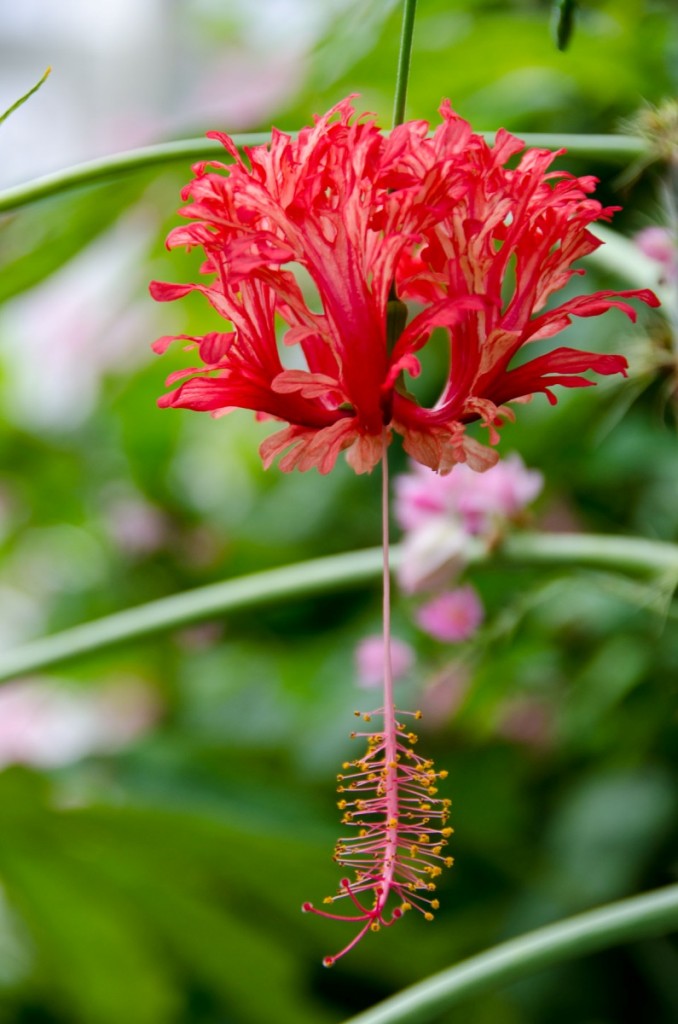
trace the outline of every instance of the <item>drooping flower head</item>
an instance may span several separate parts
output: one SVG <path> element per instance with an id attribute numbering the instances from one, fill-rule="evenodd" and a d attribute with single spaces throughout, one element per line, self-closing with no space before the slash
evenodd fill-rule
<path id="1" fill-rule="evenodd" d="M 383 456 L 394 431 L 402 435 L 405 449 L 417 462 L 445 474 L 458 462 L 482 471 L 497 462 L 495 451 L 466 434 L 467 424 L 480 420 L 494 446 L 502 421 L 514 415 L 506 404 L 541 392 L 554 403 L 553 386 L 579 387 L 593 384 L 583 373 L 625 374 L 626 359 L 562 347 L 526 360 L 521 350 L 530 342 L 552 338 L 570 323 L 571 315 L 594 316 L 616 307 L 635 320 L 628 296 L 656 306 L 650 291 L 602 292 L 551 305 L 550 298 L 578 272 L 571 264 L 600 245 L 587 228 L 613 212 L 590 197 L 595 180 L 549 170 L 555 155 L 542 149 L 525 152 L 515 168 L 506 165 L 523 150 L 523 143 L 501 129 L 492 147 L 444 102 L 441 123 L 431 135 L 426 121 L 403 123 L 385 136 L 370 118 L 357 117 L 348 98 L 294 137 L 275 130 L 269 144 L 239 152 L 228 135 L 212 133 L 229 155 L 230 163 L 202 162 L 183 192 L 185 225 L 171 232 L 167 246 L 203 249 L 202 283 L 152 283 L 153 297 L 166 302 L 199 290 L 226 323 L 202 337 L 179 335 L 197 354 L 198 365 L 170 376 L 171 390 L 159 404 L 220 414 L 243 407 L 284 424 L 260 448 L 265 467 L 280 455 L 280 469 L 330 471 L 342 450 L 357 473 L 370 471 Z M 343 766 L 339 805 L 348 834 L 337 842 L 334 859 L 350 873 L 326 903 L 348 909 L 344 914 L 305 903 L 304 910 L 358 925 L 357 934 L 325 964 L 333 964 L 369 932 L 392 924 L 411 908 L 431 920 L 438 905 L 435 880 L 452 861 L 446 852 L 450 800 L 437 797 L 437 782 L 446 776 L 413 750 L 416 734 L 408 732 L 394 703 L 388 553 L 388 477 L 385 457 L 382 496 L 384 560 L 383 705 L 375 713 L 383 722 L 378 730 L 354 734 L 366 741 L 366 753 Z M 425 409 L 408 390 L 407 379 L 420 373 L 420 354 L 436 329 L 447 333 L 450 369 L 434 407 Z M 162 353 L 174 339 L 164 336 L 153 347 Z"/>
<path id="2" fill-rule="evenodd" d="M 614 212 L 591 197 L 596 179 L 549 170 L 556 154 L 537 149 L 524 152 L 516 167 L 505 166 L 524 149 L 521 141 L 501 129 L 492 147 L 444 102 L 441 123 L 431 136 L 426 121 L 409 121 L 384 136 L 373 121 L 356 116 L 348 98 L 294 137 L 274 130 L 270 144 L 247 149 L 244 160 L 227 134 L 210 133 L 223 144 L 233 163 L 200 162 L 183 192 L 185 224 L 170 233 L 167 246 L 202 247 L 204 283 L 152 283 L 152 296 L 166 302 L 200 290 L 227 323 L 224 330 L 184 339 L 197 348 L 200 366 L 172 375 L 168 383 L 177 385 L 159 404 L 222 413 L 239 406 L 288 424 L 264 442 L 261 451 L 266 467 L 281 454 L 280 469 L 331 469 L 342 449 L 357 472 L 369 471 L 381 459 L 383 426 L 402 434 L 405 449 L 419 462 L 445 473 L 458 461 L 483 470 L 496 461 L 495 452 L 464 433 L 467 423 L 481 419 L 494 445 L 502 419 L 513 416 L 506 404 L 542 391 L 553 404 L 553 386 L 582 387 L 594 383 L 582 373 L 625 374 L 625 358 L 562 347 L 526 360 L 521 351 L 529 343 L 555 336 L 576 316 L 596 316 L 615 306 L 635 320 L 628 296 L 656 306 L 651 291 L 598 292 L 546 307 L 551 297 L 579 272 L 571 264 L 601 244 L 587 228 Z M 419 354 L 437 327 L 449 338 L 449 374 L 434 408 L 423 408 L 408 391 L 404 379 L 420 372 Z M 319 301 L 310 301 L 300 284 L 299 267 L 310 277 Z M 281 358 L 278 335 L 285 347 L 301 350 L 289 369 Z M 173 339 L 165 336 L 154 345 L 161 353 Z"/>

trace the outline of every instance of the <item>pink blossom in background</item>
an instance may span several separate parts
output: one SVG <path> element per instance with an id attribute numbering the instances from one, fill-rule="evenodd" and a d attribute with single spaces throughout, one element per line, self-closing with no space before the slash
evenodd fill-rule
<path id="1" fill-rule="evenodd" d="M 159 717 L 158 700 L 149 688 L 136 679 L 120 681 L 92 690 L 80 690 L 56 681 L 36 680 L 10 682 L 0 689 L 0 769 L 12 764 L 32 765 L 41 768 L 51 768 L 75 762 L 88 755 L 118 751 L 148 731 Z"/>
<path id="2" fill-rule="evenodd" d="M 458 643 L 470 638 L 480 626 L 484 617 L 484 609 L 478 594 L 472 586 L 466 585 L 455 589 L 443 592 L 421 606 L 416 613 L 416 619 L 419 626 L 437 640 L 448 643 Z"/>
<path id="3" fill-rule="evenodd" d="M 358 685 L 366 689 L 375 688 L 381 685 L 384 675 L 384 641 L 382 635 L 371 635 L 359 642 L 355 649 L 355 659 Z M 392 669 L 394 680 L 401 678 L 407 674 L 414 664 L 415 656 L 413 648 L 407 643 L 396 638 L 391 638 L 391 655 Z"/>
<path id="4" fill-rule="evenodd" d="M 523 696 L 509 701 L 503 706 L 500 718 L 495 727 L 496 734 L 505 739 L 524 746 L 540 749 L 548 747 L 553 740 L 554 726 L 553 710 L 546 704 L 532 697 Z"/>
<path id="5" fill-rule="evenodd" d="M 662 265 L 662 279 L 666 282 L 678 282 L 678 245 L 668 228 L 657 226 L 649 226 L 636 234 L 634 240 L 639 249 L 643 254 Z"/>
<path id="6" fill-rule="evenodd" d="M 445 665 L 443 669 L 426 682 L 419 704 L 422 714 L 422 728 L 431 732 L 444 725 L 460 709 L 471 683 L 471 671 L 462 659 L 458 658 Z"/>
<path id="7" fill-rule="evenodd" d="M 527 469 L 519 455 L 514 452 L 483 473 L 476 473 L 465 464 L 457 464 L 448 475 L 440 475 L 422 465 L 413 463 L 410 472 L 397 477 L 395 511 L 400 527 L 407 531 L 416 531 L 437 517 L 458 519 L 467 533 L 475 535 L 488 533 L 498 520 L 513 518 L 538 496 L 543 486 L 543 475 L 535 470 Z"/>
<path id="8" fill-rule="evenodd" d="M 438 517 L 426 523 L 419 529 L 406 534 L 401 545 L 400 565 L 398 572 L 399 585 L 404 593 L 411 594 L 428 589 L 432 589 L 449 582 L 463 571 L 468 561 L 469 536 L 456 520 Z"/>
<path id="9" fill-rule="evenodd" d="M 96 407 L 105 376 L 121 372 L 123 366 L 128 373 L 140 367 L 147 358 L 135 340 L 148 328 L 151 313 L 146 304 L 131 293 L 130 285 L 146 252 L 148 236 L 153 224 L 150 211 L 139 205 L 33 289 L 17 296 L 2 308 L 0 319 L 8 378 L 12 385 L 3 392 L 5 410 L 14 422 L 41 430 L 70 428 L 82 424 Z"/>
<path id="10" fill-rule="evenodd" d="M 151 554 L 163 548 L 170 540 L 169 522 L 166 514 L 161 509 L 142 498 L 129 495 L 116 497 L 107 503 L 105 514 L 107 532 L 116 546 L 122 553 L 132 556 L 142 556 Z"/>

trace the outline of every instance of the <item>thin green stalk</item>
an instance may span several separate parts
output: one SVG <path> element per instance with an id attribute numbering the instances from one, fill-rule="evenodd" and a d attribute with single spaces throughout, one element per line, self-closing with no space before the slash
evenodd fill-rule
<path id="1" fill-rule="evenodd" d="M 409 74 L 417 0 L 405 0 L 396 79 L 393 122 L 394 127 L 403 123 L 405 115 L 406 98 Z"/>
<path id="2" fill-rule="evenodd" d="M 544 968 L 625 942 L 662 935 L 678 928 L 678 885 L 672 885 L 648 894 L 626 899 L 539 929 L 486 951 L 407 989 L 367 1011 L 350 1019 L 344 1024 L 423 1024 L 436 1018 L 439 1014 L 462 1001 L 498 986 L 508 984 Z"/>
<path id="3" fill-rule="evenodd" d="M 4 122 L 6 119 L 18 109 L 41 88 L 51 73 L 51 67 L 48 67 L 39 81 L 0 115 L 0 123 Z"/>
<path id="4" fill-rule="evenodd" d="M 201 621 L 217 618 L 229 611 L 241 610 L 274 602 L 282 598 L 292 599 L 377 581 L 382 568 L 381 550 L 377 548 L 317 559 L 217 583 L 134 607 L 35 641 L 0 655 L 0 681 L 52 667 L 76 657 Z M 678 545 L 629 537 L 611 537 L 577 534 L 546 534 L 525 532 L 507 537 L 499 549 L 490 552 L 479 542 L 473 542 L 468 549 L 469 564 L 543 565 L 588 567 L 666 578 L 672 574 L 678 579 Z M 401 553 L 396 545 L 391 552 L 392 565 L 397 567 Z"/>
<path id="5" fill-rule="evenodd" d="M 219 142 L 204 138 L 195 138 L 145 147 L 86 162 L 0 191 L 0 213 L 12 211 L 41 200 L 81 188 L 114 180 L 121 175 L 140 172 L 148 168 L 214 158 L 227 161 L 228 157 Z M 520 135 L 526 145 L 550 149 L 565 148 L 571 155 L 609 161 L 613 163 L 627 163 L 648 154 L 648 146 L 644 139 L 622 135 L 561 135 L 528 133 Z M 233 139 L 239 148 L 270 142 L 269 133 L 234 134 Z M 494 137 L 495 132 L 480 132 L 490 142 Z"/>

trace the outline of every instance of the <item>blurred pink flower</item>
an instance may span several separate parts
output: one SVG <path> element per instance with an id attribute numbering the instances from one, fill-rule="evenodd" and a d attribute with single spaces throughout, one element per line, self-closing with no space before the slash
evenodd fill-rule
<path id="1" fill-rule="evenodd" d="M 643 254 L 662 265 L 662 279 L 667 282 L 674 282 L 678 280 L 678 246 L 669 229 L 661 226 L 650 226 L 643 229 L 635 235 L 634 241 Z"/>
<path id="2" fill-rule="evenodd" d="M 169 523 L 166 515 L 161 509 L 140 497 L 126 496 L 116 498 L 108 503 L 105 515 L 107 530 L 112 540 L 120 551 L 131 556 L 143 556 L 157 551 L 169 542 Z"/>
<path id="3" fill-rule="evenodd" d="M 448 475 L 440 475 L 419 464 L 413 464 L 411 471 L 396 480 L 396 516 L 401 527 L 408 531 L 417 530 L 437 517 L 458 519 L 467 533 L 475 535 L 488 533 L 497 520 L 513 518 L 538 496 L 543 486 L 543 476 L 537 471 L 527 469 L 519 455 L 513 453 L 483 473 L 476 473 L 465 464 L 457 464 Z"/>
<path id="4" fill-rule="evenodd" d="M 0 688 L 0 769 L 12 764 L 33 765 L 40 768 L 50 768 L 75 762 L 88 755 L 117 751 L 148 731 L 158 717 L 159 709 L 156 698 L 147 686 L 134 679 L 113 683 L 94 690 L 80 690 L 56 682 L 36 679 L 9 683 Z"/>
<path id="5" fill-rule="evenodd" d="M 543 702 L 531 697 L 523 696 L 509 701 L 503 706 L 500 718 L 496 725 L 495 730 L 498 736 L 524 746 L 542 749 L 552 745 L 554 726 L 552 709 Z"/>
<path id="6" fill-rule="evenodd" d="M 410 594 L 442 585 L 459 575 L 466 566 L 468 559 L 469 536 L 457 521 L 441 517 L 436 517 L 406 535 L 401 546 L 401 557 L 398 575 L 399 583 L 403 592 Z"/>
<path id="7" fill-rule="evenodd" d="M 354 653 L 358 685 L 366 689 L 376 688 L 382 684 L 384 673 L 384 640 L 380 634 L 368 636 L 358 643 Z M 415 656 L 413 648 L 407 643 L 396 638 L 391 638 L 391 657 L 393 677 L 396 680 L 405 676 L 414 664 Z"/>
<path id="8" fill-rule="evenodd" d="M 467 664 L 460 658 L 450 662 L 432 678 L 427 681 L 419 702 L 422 713 L 422 730 L 432 731 L 442 726 L 453 717 L 461 706 L 471 683 L 471 673 Z"/>
<path id="9" fill-rule="evenodd" d="M 435 638 L 443 642 L 457 643 L 465 640 L 472 636 L 482 623 L 484 616 L 484 609 L 478 594 L 471 585 L 465 586 L 441 593 L 420 607 L 416 613 L 416 620 L 421 628 Z"/>

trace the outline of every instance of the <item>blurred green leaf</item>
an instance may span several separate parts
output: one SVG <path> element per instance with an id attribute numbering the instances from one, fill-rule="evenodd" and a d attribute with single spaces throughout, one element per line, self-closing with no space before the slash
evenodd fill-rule
<path id="1" fill-rule="evenodd" d="M 71 196 L 44 200 L 25 210 L 0 215 L 0 301 L 5 301 L 36 285 L 72 258 L 112 224 L 124 210 L 137 201 L 149 182 L 147 173 L 118 181 L 113 185 L 91 187 Z"/>

